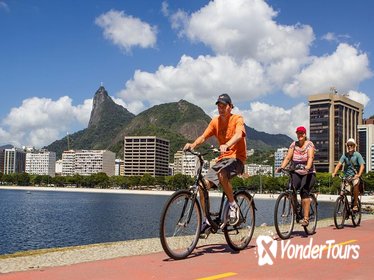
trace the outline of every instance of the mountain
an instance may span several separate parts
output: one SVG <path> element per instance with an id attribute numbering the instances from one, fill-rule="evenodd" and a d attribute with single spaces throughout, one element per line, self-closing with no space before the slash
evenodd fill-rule
<path id="1" fill-rule="evenodd" d="M 106 91 L 104 87 L 100 87 L 94 96 L 93 107 L 89 123 L 87 128 L 56 141 L 46 147 L 48 150 L 55 151 L 59 159 L 63 151 L 69 149 L 108 149 L 116 153 L 118 157 L 123 157 L 123 142 L 124 136 L 139 136 L 150 135 L 155 136 L 169 140 L 171 148 L 170 151 L 172 156 L 177 150 L 183 148 L 184 144 L 195 139 L 204 131 L 211 119 L 201 108 L 184 100 L 176 102 L 162 104 L 154 106 L 142 112 L 136 116 L 131 113 L 126 109 L 119 105 L 114 103 Z M 263 132 L 259 132 L 252 128 L 246 126 L 247 140 L 248 148 L 264 150 L 274 149 L 278 147 L 288 147 L 292 139 L 285 135 L 281 134 L 274 135 Z M 210 139 L 209 144 L 215 144 L 215 139 Z"/>
<path id="2" fill-rule="evenodd" d="M 103 86 L 101 86 L 94 95 L 93 106 L 89 123 L 87 128 L 65 137 L 52 143 L 45 148 L 51 151 L 55 151 L 58 158 L 60 158 L 63 151 L 70 149 L 113 149 L 108 145 L 117 135 L 135 116 L 123 107 L 117 104 L 112 100 Z"/>

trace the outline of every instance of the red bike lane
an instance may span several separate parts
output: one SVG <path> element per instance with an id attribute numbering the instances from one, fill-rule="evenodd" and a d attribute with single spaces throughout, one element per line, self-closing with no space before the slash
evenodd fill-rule
<path id="1" fill-rule="evenodd" d="M 342 229 L 338 230 L 331 226 L 323 228 L 317 228 L 317 233 L 311 236 L 305 236 L 304 232 L 295 231 L 289 240 L 273 240 L 269 237 L 263 235 L 260 243 L 258 238 L 253 238 L 248 249 L 237 253 L 232 252 L 226 244 L 221 244 L 198 246 L 187 259 L 178 261 L 172 260 L 163 252 L 146 255 L 117 258 L 57 267 L 42 268 L 23 272 L 16 272 L 0 275 L 0 279 L 18 279 L 27 280 L 32 279 L 65 280 L 126 279 L 286 279 L 316 279 L 336 278 L 372 279 L 374 260 L 374 219 L 362 221 L 361 226 L 355 228 L 349 223 Z"/>

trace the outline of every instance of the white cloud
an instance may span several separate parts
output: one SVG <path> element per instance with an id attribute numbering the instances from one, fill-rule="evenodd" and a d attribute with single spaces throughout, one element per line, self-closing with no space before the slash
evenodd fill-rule
<path id="1" fill-rule="evenodd" d="M 351 90 L 351 91 L 348 92 L 348 97 L 353 100 L 364 105 L 365 108 L 368 103 L 369 103 L 370 99 L 367 95 L 361 92 L 359 92 Z"/>
<path id="2" fill-rule="evenodd" d="M 240 112 L 243 116 L 247 125 L 259 131 L 263 131 L 272 134 L 285 134 L 291 137 L 291 138 L 295 138 L 295 131 L 296 127 L 301 126 L 305 126 L 309 131 L 309 114 L 308 105 L 303 103 L 298 104 L 293 107 L 289 109 L 286 109 L 279 107 L 260 102 L 251 102 L 249 110 L 241 110 Z"/>
<path id="3" fill-rule="evenodd" d="M 55 101 L 48 98 L 41 98 L 35 97 L 24 100 L 19 108 L 12 108 L 9 114 L 3 121 L 0 130 L 1 140 L 2 144 L 11 143 L 17 146 L 30 146 L 41 147 L 50 143 L 64 136 L 73 127 L 78 127 L 81 129 L 87 127 L 92 107 L 92 99 L 84 101 L 83 105 L 73 106 L 71 98 L 64 96 Z"/>
<path id="4" fill-rule="evenodd" d="M 163 1 L 161 5 L 161 11 L 162 13 L 165 17 L 169 16 L 169 6 L 167 1 Z"/>
<path id="5" fill-rule="evenodd" d="M 95 23 L 99 26 L 104 29 L 104 37 L 127 52 L 129 52 L 134 46 L 138 46 L 144 48 L 154 47 L 156 43 L 157 39 L 157 27 L 144 22 L 137 18 L 127 15 L 122 11 L 111 10 L 106 13 L 101 15 L 95 19 Z"/>
<path id="6" fill-rule="evenodd" d="M 340 44 L 336 50 L 332 55 L 328 55 L 321 57 L 314 57 L 311 63 L 304 68 L 299 74 L 295 75 L 294 80 L 284 86 L 284 92 L 292 97 L 295 97 L 301 95 L 308 95 L 325 92 L 332 86 L 336 87 L 340 92 L 346 92 L 353 88 L 356 88 L 360 82 L 371 77 L 373 75 L 369 67 L 369 61 L 366 53 L 361 53 L 355 48 L 346 44 Z"/>
<path id="7" fill-rule="evenodd" d="M 262 68 L 256 61 L 249 59 L 240 64 L 236 63 L 231 57 L 225 56 L 218 56 L 214 57 L 206 56 L 199 56 L 196 60 L 188 56 L 183 56 L 176 67 L 168 66 L 160 66 L 154 74 L 137 70 L 134 75 L 133 79 L 128 81 L 124 90 L 119 93 L 120 97 L 128 104 L 141 101 L 143 105 L 138 108 L 152 106 L 152 105 L 185 99 L 206 109 L 211 109 L 214 105 L 215 99 L 220 93 L 229 92 L 233 99 L 238 102 L 254 99 L 266 93 L 270 89 Z"/>
<path id="8" fill-rule="evenodd" d="M 334 42 L 338 42 L 338 43 L 351 38 L 350 37 L 349 35 L 336 35 L 336 34 L 332 32 L 329 32 L 322 36 L 322 39 L 327 41 Z"/>
<path id="9" fill-rule="evenodd" d="M 367 54 L 361 52 L 354 47 L 347 44 L 340 44 L 334 53 L 320 57 L 313 57 L 308 54 L 315 36 L 310 26 L 298 24 L 288 26 L 277 24 L 274 19 L 278 15 L 264 0 L 218 0 L 210 2 L 199 10 L 189 15 L 185 11 L 179 10 L 174 13 L 168 9 L 172 26 L 179 31 L 179 35 L 185 36 L 195 42 L 201 42 L 213 50 L 214 54 L 194 58 L 184 54 L 176 66 L 161 66 L 153 73 L 136 70 L 132 79 L 127 82 L 125 87 L 119 94 L 134 114 L 153 105 L 185 99 L 200 106 L 207 112 L 213 111 L 215 97 L 222 92 L 228 92 L 237 103 L 246 102 L 283 91 L 291 97 L 296 97 L 325 92 L 332 86 L 346 92 L 357 87 L 359 83 L 372 76 Z"/>
<path id="10" fill-rule="evenodd" d="M 201 42 L 213 49 L 215 53 L 222 55 L 229 55 L 238 59 L 249 58 L 253 58 L 262 63 L 269 63 L 289 57 L 294 58 L 303 58 L 308 54 L 310 44 L 315 39 L 311 26 L 297 24 L 293 26 L 287 26 L 279 25 L 272 19 L 278 15 L 265 1 L 257 0 L 217 0 L 210 2 L 204 7 L 190 16 L 186 22 L 186 16 L 180 17 L 184 20 L 179 25 L 183 29 L 182 32 L 190 39 L 194 41 Z M 181 10 L 176 13 L 181 15 Z M 174 19 L 174 25 L 177 25 Z"/>

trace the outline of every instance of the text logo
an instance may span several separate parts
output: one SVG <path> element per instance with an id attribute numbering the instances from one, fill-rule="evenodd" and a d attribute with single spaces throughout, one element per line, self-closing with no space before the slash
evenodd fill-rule
<path id="1" fill-rule="evenodd" d="M 281 259 L 316 260 L 325 258 L 326 259 L 358 259 L 360 246 L 356 244 L 351 244 L 358 240 L 352 240 L 340 243 L 336 243 L 335 240 L 328 240 L 323 244 L 314 244 L 313 238 L 310 238 L 308 244 L 293 244 L 290 240 L 278 242 L 270 236 L 261 235 L 256 238 L 258 261 L 258 266 L 269 265 L 273 265 L 277 257 Z M 280 245 L 279 250 L 278 249 L 278 244 Z M 277 255 L 277 250 L 279 254 Z"/>
<path id="2" fill-rule="evenodd" d="M 261 267 L 262 266 L 266 264 L 271 265 L 275 262 L 273 261 L 276 257 L 277 253 L 277 244 L 276 240 L 273 240 L 273 238 L 269 236 L 261 235 L 256 240 L 258 256 L 258 263 Z"/>

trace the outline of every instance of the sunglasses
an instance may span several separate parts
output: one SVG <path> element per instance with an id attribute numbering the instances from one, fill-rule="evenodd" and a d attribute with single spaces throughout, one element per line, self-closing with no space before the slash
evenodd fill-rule
<path id="1" fill-rule="evenodd" d="M 346 146 L 350 147 L 354 147 L 354 145 L 353 144 L 349 144 Z"/>

